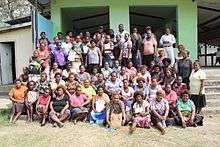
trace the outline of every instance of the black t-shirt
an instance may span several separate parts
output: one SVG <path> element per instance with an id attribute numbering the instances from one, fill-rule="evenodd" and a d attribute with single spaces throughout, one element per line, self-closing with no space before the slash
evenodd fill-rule
<path id="1" fill-rule="evenodd" d="M 59 113 L 59 112 L 63 111 L 62 110 L 66 105 L 68 101 L 68 96 L 66 95 L 64 95 L 63 99 L 59 100 L 58 100 L 55 98 L 54 97 L 52 101 L 53 103 L 53 107 L 54 111 Z"/>

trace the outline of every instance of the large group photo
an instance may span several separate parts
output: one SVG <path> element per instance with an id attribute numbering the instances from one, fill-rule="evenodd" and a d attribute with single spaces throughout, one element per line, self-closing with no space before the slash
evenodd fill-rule
<path id="1" fill-rule="evenodd" d="M 209 146 L 216 147 L 220 145 L 220 60 L 220 21 L 219 17 L 220 7 L 220 0 L 214 0 L 120 0 L 88 0 L 1 0 L 0 5 L 0 136 L 0 147 L 10 146 L 15 147 L 37 146 L 41 147 L 60 146 L 77 146 L 81 147 L 94 146 L 106 147 L 129 146 L 133 147 L 140 146 L 193 146 L 204 147 Z"/>
<path id="2" fill-rule="evenodd" d="M 169 28 L 164 28 L 165 33 L 157 43 L 156 36 L 152 33 L 151 26 L 146 26 L 144 34 L 139 34 L 136 27 L 130 35 L 125 29 L 123 24 L 118 24 L 118 32 L 114 33 L 110 30 L 104 30 L 102 25 L 93 36 L 90 32 L 80 33 L 75 37 L 71 31 L 65 34 L 58 32 L 52 43 L 48 40 L 45 32 L 41 32 L 41 35 L 38 41 L 37 48 L 33 53 L 28 66 L 24 68 L 24 73 L 15 82 L 15 86 L 10 90 L 9 95 L 12 102 L 12 111 L 10 119 L 10 123 L 15 123 L 24 111 L 27 113 L 27 122 L 32 122 L 35 113 L 43 127 L 47 122 L 52 123 L 53 127 L 63 127 L 66 121 L 73 122 L 73 125 L 77 125 L 78 120 L 92 124 L 98 124 L 104 127 L 115 129 L 125 125 L 130 125 L 129 133 L 133 133 L 136 127 L 145 128 L 151 128 L 154 124 L 161 132 L 161 134 L 165 134 L 167 125 L 181 125 L 183 128 L 192 126 L 195 127 L 203 125 L 203 117 L 201 112 L 202 108 L 206 106 L 206 102 L 204 90 L 204 81 L 207 77 L 200 67 L 199 61 L 191 62 L 190 53 L 183 45 L 178 45 L 179 54 L 175 58 L 174 51 L 176 40 Z"/>

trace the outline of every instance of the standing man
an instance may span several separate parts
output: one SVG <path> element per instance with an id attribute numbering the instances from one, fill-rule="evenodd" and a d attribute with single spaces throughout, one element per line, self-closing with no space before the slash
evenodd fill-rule
<path id="1" fill-rule="evenodd" d="M 129 32 L 124 29 L 124 25 L 123 24 L 119 24 L 118 29 L 118 31 L 115 36 L 117 35 L 121 35 L 121 37 L 123 40 L 124 42 L 125 34 L 129 34 Z"/>
<path id="2" fill-rule="evenodd" d="M 146 35 L 146 36 L 143 41 L 143 53 L 142 62 L 143 64 L 148 66 L 149 68 L 151 64 L 151 63 L 154 59 L 154 58 L 157 54 L 157 43 L 156 39 L 152 36 L 152 34 L 151 30 L 147 30 Z"/>
<path id="3" fill-rule="evenodd" d="M 176 42 L 176 40 L 173 34 L 172 35 L 169 28 L 166 28 L 165 33 L 161 38 L 160 41 L 161 48 L 162 46 L 165 50 L 165 55 L 167 59 L 168 57 L 171 61 L 171 65 L 174 66 L 175 61 L 175 57 L 173 47 Z"/>

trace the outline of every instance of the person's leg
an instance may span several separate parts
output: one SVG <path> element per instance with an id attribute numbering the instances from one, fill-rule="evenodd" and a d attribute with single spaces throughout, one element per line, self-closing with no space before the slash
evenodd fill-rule
<path id="1" fill-rule="evenodd" d="M 160 122 L 159 121 L 156 125 L 156 127 L 160 130 L 162 135 L 164 135 L 166 133 L 164 128 L 163 127 L 162 123 Z"/>
<path id="2" fill-rule="evenodd" d="M 22 104 L 16 103 L 15 106 L 15 110 L 17 113 L 14 118 L 13 121 L 14 124 L 18 119 L 23 111 L 24 104 Z"/>
<path id="3" fill-rule="evenodd" d="M 196 114 L 200 114 L 202 110 L 202 107 L 196 107 Z"/>
<path id="4" fill-rule="evenodd" d="M 50 118 L 59 125 L 63 125 L 63 124 L 59 119 L 56 114 L 50 113 Z"/>
<path id="5" fill-rule="evenodd" d="M 129 131 L 131 134 L 135 131 L 137 124 L 135 119 L 134 117 L 132 124 L 132 126 L 131 126 Z"/>
<path id="6" fill-rule="evenodd" d="M 70 118 L 70 110 L 66 109 L 68 110 L 65 110 L 64 114 L 59 118 L 61 122 L 64 122 Z"/>
<path id="7" fill-rule="evenodd" d="M 12 107 L 11 112 L 9 123 L 12 123 L 13 121 L 13 120 L 15 113 L 15 105 L 16 104 L 12 103 Z"/>
<path id="8" fill-rule="evenodd" d="M 171 61 L 171 65 L 174 66 L 175 61 L 175 57 L 174 53 L 173 48 L 167 48 L 167 51 L 168 57 Z"/>
<path id="9" fill-rule="evenodd" d="M 33 105 L 30 105 L 30 122 L 34 121 L 33 120 Z"/>
<path id="10" fill-rule="evenodd" d="M 26 109 L 27 113 L 27 122 L 30 122 L 30 108 L 29 104 L 25 104 Z"/>

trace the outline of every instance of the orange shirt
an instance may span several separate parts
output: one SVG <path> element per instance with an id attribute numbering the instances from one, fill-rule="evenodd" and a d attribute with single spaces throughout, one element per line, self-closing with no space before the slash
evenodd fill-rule
<path id="1" fill-rule="evenodd" d="M 152 36 L 149 40 L 145 39 L 144 40 L 143 42 L 144 52 L 143 54 L 146 55 L 150 55 L 154 54 L 155 51 L 154 50 L 157 46 L 157 42 L 155 38 L 153 37 Z"/>
<path id="2" fill-rule="evenodd" d="M 20 103 L 24 103 L 24 101 L 27 91 L 28 88 L 25 86 L 21 86 L 19 89 L 15 87 L 12 88 L 9 93 L 9 96 L 13 98 L 13 101 Z"/>

